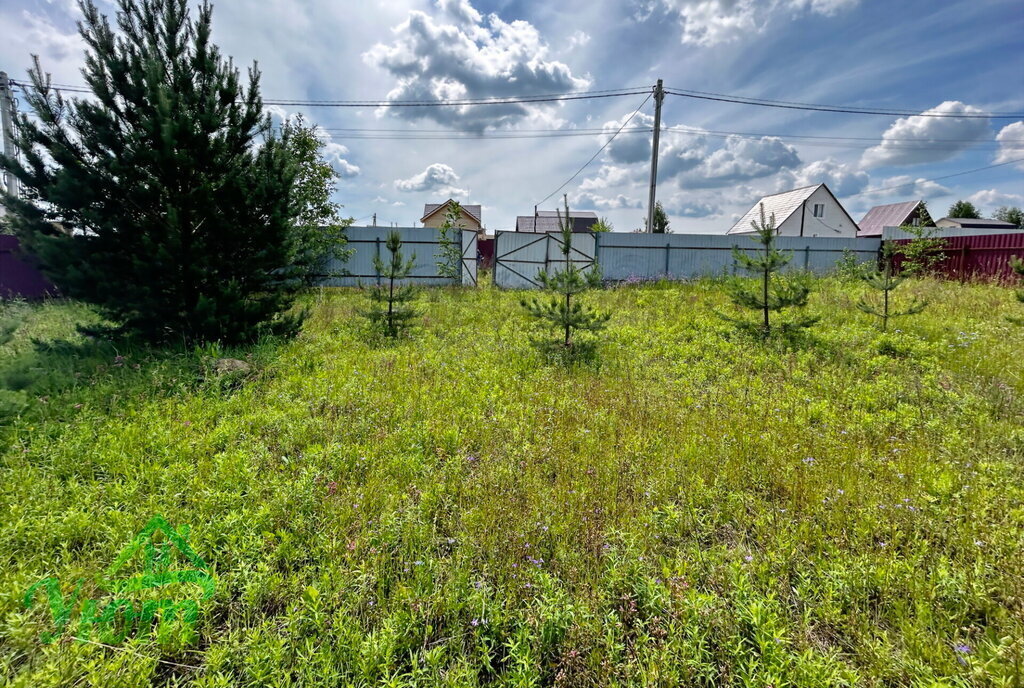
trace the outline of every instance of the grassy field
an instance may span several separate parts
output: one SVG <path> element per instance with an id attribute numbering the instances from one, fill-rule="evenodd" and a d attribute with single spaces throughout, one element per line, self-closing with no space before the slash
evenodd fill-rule
<path id="1" fill-rule="evenodd" d="M 902 287 L 932 300 L 929 309 L 881 337 L 873 320 L 854 307 L 862 286 L 831 279 L 820 281 L 809 310 L 823 319 L 798 345 L 763 344 L 737 334 L 711 310 L 728 308 L 720 283 L 613 288 L 587 297 L 614 312 L 597 364 L 571 369 L 547 364 L 530 344 L 518 294 L 491 289 L 426 291 L 421 327 L 413 339 L 386 346 L 365 336 L 354 313 L 364 298 L 353 290 L 310 294 L 311 317 L 299 339 L 241 350 L 160 352 L 92 344 L 74 336 L 74 325 L 95 318 L 73 303 L 7 309 L 21 324 L 0 356 L 0 571 L 0 681 L 13 686 L 812 686 L 1021 686 L 1024 661 L 1024 330 L 1005 321 L 1022 309 L 1008 288 L 922 281 Z M 156 513 L 188 532 L 189 542 L 215 573 L 216 592 L 201 604 L 196 634 L 136 632 L 123 639 L 94 636 L 42 644 L 40 634 L 55 629 L 43 595 L 27 610 L 23 599 L 31 584 L 56 576 L 66 597 L 82 579 L 80 599 L 105 599 L 95 580 Z M 248 359 L 253 372 L 217 377 L 210 362 L 219 355 Z"/>

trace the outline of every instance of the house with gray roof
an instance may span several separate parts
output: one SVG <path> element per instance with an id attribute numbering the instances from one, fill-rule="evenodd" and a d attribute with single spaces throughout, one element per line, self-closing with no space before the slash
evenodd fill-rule
<path id="1" fill-rule="evenodd" d="M 975 229 L 1013 230 L 1017 228 L 1013 223 L 993 219 L 977 218 L 942 218 L 935 223 L 937 227 L 948 228 Z"/>
<path id="2" fill-rule="evenodd" d="M 774 216 L 777 236 L 797 236 L 843 238 L 853 238 L 857 236 L 857 225 L 825 184 L 821 183 L 763 197 L 734 224 L 726 234 L 754 234 L 753 221 L 760 222 L 762 205 L 766 220 Z"/>
<path id="3" fill-rule="evenodd" d="M 857 237 L 882 237 L 884 227 L 921 226 L 935 226 L 923 201 L 917 200 L 876 206 L 870 209 L 858 224 L 859 228 Z"/>
<path id="4" fill-rule="evenodd" d="M 557 232 L 561 231 L 559 215 L 564 217 L 565 213 L 561 211 L 538 211 L 533 215 L 517 217 L 516 232 Z M 579 211 L 569 210 L 569 217 L 572 222 L 573 232 L 589 232 L 594 224 L 598 222 L 598 215 L 591 211 Z"/>

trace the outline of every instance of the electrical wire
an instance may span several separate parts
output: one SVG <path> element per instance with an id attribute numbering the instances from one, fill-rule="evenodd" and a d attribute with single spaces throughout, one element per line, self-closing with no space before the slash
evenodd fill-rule
<path id="1" fill-rule="evenodd" d="M 942 180 L 974 173 L 986 170 L 1024 162 L 1024 157 L 1007 161 L 973 169 L 954 173 L 928 179 L 913 180 L 896 185 L 871 189 L 846 196 L 848 198 L 854 197 L 902 188 L 912 184 L 934 182 Z"/>
<path id="2" fill-rule="evenodd" d="M 872 108 L 859 108 L 848 106 L 789 102 L 744 97 L 695 91 L 686 91 L 665 89 L 666 94 L 687 98 L 765 107 L 810 111 L 889 116 L 904 116 L 976 119 L 1017 119 L 1024 118 L 1024 113 L 993 112 L 989 113 L 944 113 L 898 109 Z"/>
<path id="3" fill-rule="evenodd" d="M 653 95 L 653 92 L 648 95 L 619 128 L 598 150 L 588 161 L 567 180 L 560 186 L 535 205 L 540 206 L 545 202 L 560 191 L 571 182 L 591 164 L 607 147 L 640 111 Z"/>
<path id="4" fill-rule="evenodd" d="M 641 94 L 651 90 L 650 85 L 613 89 L 508 97 L 452 99 L 444 100 L 344 100 L 264 99 L 264 104 L 310 107 L 336 107 L 351 108 L 374 107 L 454 107 L 482 105 L 522 104 L 616 97 Z M 929 112 L 911 108 L 890 108 L 860 107 L 758 98 L 703 91 L 673 88 L 665 88 L 666 94 L 687 98 L 756 106 L 809 111 L 888 116 L 911 116 L 945 118 L 982 119 L 1015 119 L 1024 118 L 1024 113 L 1016 112 L 951 113 Z M 88 87 L 68 84 L 50 84 L 56 89 L 82 93 L 92 93 Z M 11 80 L 11 84 L 18 85 L 17 81 Z"/>

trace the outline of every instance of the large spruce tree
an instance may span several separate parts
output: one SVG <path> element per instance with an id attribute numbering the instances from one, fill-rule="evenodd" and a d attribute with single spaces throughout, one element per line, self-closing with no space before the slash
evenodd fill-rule
<path id="1" fill-rule="evenodd" d="M 286 315 L 302 282 L 302 268 L 294 265 L 300 237 L 294 230 L 299 209 L 292 195 L 297 167 L 282 140 L 271 136 L 259 93 L 259 73 L 254 64 L 244 86 L 237 68 L 211 42 L 211 5 L 203 3 L 193 18 L 185 0 L 119 0 L 115 28 L 91 0 L 83 0 L 79 31 L 87 46 L 84 76 L 93 96 L 69 101 L 53 88 L 36 58 L 26 99 L 39 121 L 23 117 L 17 123 L 16 142 L 24 161 L 5 159 L 1 162 L 19 178 L 26 192 L 24 199 L 7 199 L 16 231 L 65 295 L 94 304 L 125 331 L 153 340 L 201 341 L 206 340 L 245 341 L 261 333 L 293 330 L 299 318 Z"/>

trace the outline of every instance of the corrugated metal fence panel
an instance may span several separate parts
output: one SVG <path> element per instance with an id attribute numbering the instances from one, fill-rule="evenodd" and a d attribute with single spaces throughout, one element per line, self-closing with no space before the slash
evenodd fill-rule
<path id="1" fill-rule="evenodd" d="M 462 259 L 461 264 L 462 284 L 465 286 L 477 286 L 478 233 L 473 230 L 461 230 Z"/>
<path id="2" fill-rule="evenodd" d="M 353 252 L 347 261 L 331 260 L 326 263 L 321 286 L 354 286 L 377 283 L 377 273 L 373 264 L 374 256 L 379 255 L 385 262 L 388 258 L 386 243 L 389 232 L 396 231 L 401 235 L 403 256 L 407 259 L 415 254 L 414 268 L 406 282 L 421 286 L 437 286 L 453 284 L 452 280 L 438 275 L 439 230 L 434 228 L 412 227 L 351 227 L 346 230 L 348 241 L 347 248 Z M 475 252 L 463 260 L 463 283 L 465 283 L 466 262 L 471 260 L 475 267 Z"/>
<path id="3" fill-rule="evenodd" d="M 578 260 L 585 261 L 588 255 L 594 256 L 604 279 L 611 281 L 625 281 L 659 279 L 686 279 L 736 273 L 737 268 L 732 253 L 733 246 L 753 252 L 758 246 L 749 236 L 625 233 L 602 233 L 586 235 L 574 234 L 574 249 L 579 251 Z M 508 288 L 530 288 L 536 286 L 535 274 L 543 268 L 545 255 L 550 263 L 562 259 L 557 243 L 530 233 L 500 232 L 496 238 L 495 269 L 495 285 Z M 859 262 L 876 262 L 881 243 L 881 239 L 779 237 L 777 246 L 794 254 L 786 270 L 807 270 L 821 274 L 833 271 L 847 250 L 853 252 Z M 585 235 L 590 241 L 580 241 Z"/>
<path id="4" fill-rule="evenodd" d="M 939 264 L 938 269 L 946 278 L 963 280 L 970 279 L 989 279 L 1001 282 L 1012 283 L 1018 281 L 1009 263 L 1010 259 L 1015 256 L 1024 259 L 1024 232 L 1017 231 L 1012 233 L 962 236 L 945 238 L 945 246 L 941 250 L 944 255 L 943 261 Z M 898 244 L 909 243 L 904 240 L 898 240 Z"/>
<path id="5" fill-rule="evenodd" d="M 1024 230 L 1015 230 L 1003 228 L 999 229 L 991 228 L 976 228 L 972 229 L 958 228 L 928 228 L 935 230 L 934 236 L 946 238 L 982 236 L 1012 234 L 1017 234 L 1024 235 Z M 903 240 L 916 238 L 915 236 L 898 227 L 884 227 L 882 238 L 885 240 Z"/>

